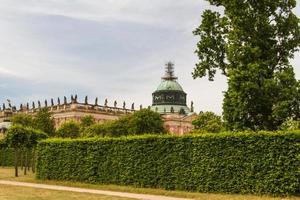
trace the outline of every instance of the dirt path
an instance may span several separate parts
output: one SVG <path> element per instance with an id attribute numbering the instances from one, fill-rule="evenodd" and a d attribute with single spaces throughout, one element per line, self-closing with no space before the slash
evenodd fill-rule
<path id="1" fill-rule="evenodd" d="M 11 181 L 0 180 L 0 184 L 5 185 L 20 186 L 25 187 L 29 187 L 42 189 L 57 190 L 75 192 L 83 193 L 98 194 L 110 196 L 114 196 L 131 198 L 143 200 L 190 200 L 192 199 L 179 198 L 162 196 L 154 195 L 142 194 L 138 194 L 121 192 L 105 191 L 104 190 L 86 189 L 73 187 L 59 186 L 54 185 L 38 184 L 21 182 Z"/>

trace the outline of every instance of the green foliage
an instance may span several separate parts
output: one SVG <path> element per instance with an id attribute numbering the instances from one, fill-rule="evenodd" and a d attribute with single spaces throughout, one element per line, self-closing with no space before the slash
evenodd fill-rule
<path id="1" fill-rule="evenodd" d="M 80 131 L 81 133 L 85 131 L 85 129 L 95 124 L 95 122 L 93 116 L 89 115 L 85 115 L 87 116 L 82 117 L 80 121 Z"/>
<path id="2" fill-rule="evenodd" d="M 55 125 L 54 120 L 51 115 L 51 114 L 48 109 L 49 108 L 41 108 L 37 113 L 34 118 L 34 128 L 37 129 L 38 129 L 44 132 L 50 136 L 54 136 L 55 132 Z"/>
<path id="3" fill-rule="evenodd" d="M 26 128 L 26 127 L 19 125 L 15 125 L 11 127 L 10 127 L 7 132 L 6 135 L 5 140 L 8 146 L 8 147 L 15 148 L 20 148 L 25 146 L 28 141 L 28 131 Z"/>
<path id="4" fill-rule="evenodd" d="M 5 138 L 2 142 L 2 145 L 5 145 L 6 147 L 15 148 L 21 148 L 25 147 L 28 148 L 32 148 L 36 146 L 39 140 L 46 139 L 48 136 L 44 132 L 30 128 L 19 125 L 12 125 L 8 130 Z"/>
<path id="5" fill-rule="evenodd" d="M 192 123 L 194 126 L 197 132 L 208 133 L 218 133 L 222 131 L 223 127 L 223 123 L 220 116 L 219 116 L 212 112 L 203 112 L 198 115 L 198 116 Z"/>
<path id="6" fill-rule="evenodd" d="M 29 169 L 29 159 L 31 160 L 30 158 L 34 157 L 33 153 L 38 141 L 47 138 L 47 135 L 41 131 L 19 125 L 15 125 L 11 127 L 10 127 L 7 132 L 4 140 L 4 144 L 8 147 L 13 149 L 14 151 L 14 157 L 15 175 L 17 178 L 18 174 L 18 168 L 19 164 L 23 161 L 25 161 L 24 166 L 22 163 L 22 167 L 25 166 L 24 171 L 25 176 L 27 172 L 27 169 Z M 33 166 L 33 170 L 34 172 L 34 168 Z M 34 164 L 31 165 L 34 166 Z"/>
<path id="7" fill-rule="evenodd" d="M 0 166 L 10 166 L 10 167 L 14 165 L 14 158 L 13 149 L 9 148 L 0 148 Z"/>
<path id="8" fill-rule="evenodd" d="M 111 123 L 109 122 L 102 124 L 95 124 L 88 127 L 82 132 L 81 131 L 81 136 L 84 137 L 100 137 L 109 136 L 110 133 L 109 128 Z"/>
<path id="9" fill-rule="evenodd" d="M 291 119 L 286 120 L 281 126 L 280 128 L 281 130 L 290 131 L 300 130 L 300 120 L 294 120 L 290 118 Z"/>
<path id="10" fill-rule="evenodd" d="M 159 133 L 163 133 L 166 131 L 165 130 L 163 126 L 163 122 L 159 113 L 151 111 L 152 110 L 147 109 L 143 109 L 141 110 L 136 112 L 131 116 L 129 124 L 129 133 L 135 135 L 148 133 L 151 134 Z"/>
<path id="11" fill-rule="evenodd" d="M 76 138 L 80 136 L 80 126 L 77 122 L 73 121 L 68 121 L 64 123 L 58 128 L 56 134 L 58 137 L 67 138 Z"/>
<path id="12" fill-rule="evenodd" d="M 11 120 L 12 124 L 15 125 L 21 125 L 25 127 L 33 127 L 34 125 L 34 120 L 32 116 L 28 114 L 22 113 L 16 113 L 18 114 L 14 114 Z"/>
<path id="13" fill-rule="evenodd" d="M 9 148 L 8 147 L 7 143 L 5 139 L 1 139 L 0 142 L 0 166 L 13 166 L 14 164 L 13 150 Z"/>
<path id="14" fill-rule="evenodd" d="M 202 23 L 194 32 L 195 36 L 200 36 L 196 52 L 199 58 L 199 63 L 197 63 L 193 73 L 194 78 L 207 76 L 212 81 L 218 69 L 228 78 L 228 89 L 225 93 L 223 107 L 224 119 L 228 128 L 234 130 L 275 130 L 289 117 L 296 119 L 300 119 L 300 113 L 299 109 L 300 105 L 299 82 L 295 79 L 295 75 L 289 61 L 300 47 L 300 33 L 299 20 L 292 10 L 296 5 L 296 0 L 283 1 L 283 0 L 236 1 L 208 0 L 211 5 L 220 6 L 224 7 L 224 14 L 207 10 L 202 15 Z"/>
<path id="15" fill-rule="evenodd" d="M 90 137 L 97 136 L 107 136 L 116 137 L 130 135 L 153 134 L 157 133 L 161 134 L 166 132 L 163 126 L 163 122 L 159 114 L 148 109 L 143 109 L 136 112 L 132 115 L 124 116 L 117 120 L 104 123 L 105 124 L 95 124 L 87 128 L 82 132 L 82 136 Z"/>
<path id="16" fill-rule="evenodd" d="M 136 136 L 116 138 L 96 138 L 72 140 L 68 139 L 50 139 L 42 141 L 38 146 L 37 169 L 37 178 L 44 179 L 67 180 L 106 184 L 131 185 L 139 187 L 147 187 L 205 192 L 242 193 L 269 194 L 299 194 L 300 182 L 300 158 L 299 154 L 300 150 L 300 132 L 285 132 L 278 133 L 266 132 L 258 133 L 229 133 L 190 135 L 179 137 L 166 135 L 162 136 Z"/>

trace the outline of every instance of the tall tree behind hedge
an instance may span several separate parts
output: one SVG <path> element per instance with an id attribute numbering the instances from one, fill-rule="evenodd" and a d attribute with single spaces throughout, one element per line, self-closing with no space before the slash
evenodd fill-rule
<path id="1" fill-rule="evenodd" d="M 49 108 L 41 108 L 37 113 L 34 118 L 34 128 L 37 129 L 38 129 L 44 132 L 50 136 L 54 136 L 55 132 L 55 126 L 54 119 L 53 119 L 51 114 L 48 109 Z"/>
<path id="2" fill-rule="evenodd" d="M 203 20 L 199 27 L 194 31 L 195 36 L 200 36 L 196 52 L 199 58 L 193 73 L 194 78 L 208 76 L 209 80 L 213 80 L 218 69 L 228 78 L 228 89 L 225 93 L 224 97 L 223 108 L 224 119 L 229 129 L 250 129 L 255 130 L 264 129 L 271 130 L 276 129 L 289 117 L 295 119 L 299 119 L 300 115 L 299 107 L 300 103 L 299 90 L 299 81 L 295 80 L 295 75 L 289 61 L 293 57 L 295 52 L 299 49 L 300 41 L 300 33 L 299 20 L 292 10 L 296 7 L 296 0 L 275 0 L 271 1 L 267 0 L 245 1 L 234 0 L 230 1 L 218 0 L 208 0 L 210 4 L 224 9 L 224 13 L 207 10 L 202 15 Z"/>
<path id="3" fill-rule="evenodd" d="M 57 129 L 56 134 L 58 137 L 67 138 L 75 138 L 80 136 L 80 126 L 77 122 L 73 121 L 68 121 L 64 123 Z"/>
<path id="4" fill-rule="evenodd" d="M 200 132 L 201 133 L 218 133 L 222 131 L 223 127 L 223 123 L 221 117 L 212 112 L 203 112 L 199 114 L 195 120 L 193 120 L 192 124 L 194 125 L 195 131 L 196 133 Z"/>
<path id="5" fill-rule="evenodd" d="M 129 128 L 129 133 L 136 135 L 139 134 L 143 134 L 148 133 L 157 134 L 164 133 L 165 131 L 163 124 L 163 121 L 159 113 L 151 111 L 152 110 L 147 109 L 143 109 L 141 110 L 136 112 L 130 117 Z"/>
<path id="6" fill-rule="evenodd" d="M 94 116 L 88 115 L 85 116 L 80 119 L 80 133 L 83 133 L 84 132 L 86 128 L 90 127 L 90 126 L 95 124 L 95 121 L 93 117 Z"/>

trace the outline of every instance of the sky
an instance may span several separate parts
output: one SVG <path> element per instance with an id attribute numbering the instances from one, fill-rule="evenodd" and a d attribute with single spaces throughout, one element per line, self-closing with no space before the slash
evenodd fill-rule
<path id="1" fill-rule="evenodd" d="M 225 76 L 218 75 L 212 83 L 206 77 L 194 80 L 191 75 L 197 59 L 195 51 L 198 38 L 192 35 L 192 31 L 200 24 L 202 12 L 206 9 L 213 9 L 205 0 L 186 0 L 182 1 L 166 0 L 46 0 L 12 0 L 0 0 L 0 104 L 4 103 L 8 98 L 15 105 L 39 100 L 43 102 L 46 99 L 68 96 L 68 100 L 72 94 L 78 94 L 80 101 L 88 94 L 90 104 L 94 102 L 95 97 L 99 97 L 99 103 L 103 104 L 106 97 L 110 106 L 116 99 L 120 106 L 124 100 L 128 106 L 134 102 L 136 106 L 141 104 L 145 107 L 152 104 L 152 94 L 161 81 L 161 77 L 164 73 L 164 66 L 166 62 L 171 61 L 175 63 L 175 74 L 188 96 L 188 106 L 193 100 L 196 112 L 203 111 L 211 111 L 222 114 L 222 107 L 223 93 L 227 87 Z M 297 79 L 300 79 L 300 53 L 297 53 L 292 63 L 295 69 Z M 294 11 L 300 17 L 300 3 Z"/>

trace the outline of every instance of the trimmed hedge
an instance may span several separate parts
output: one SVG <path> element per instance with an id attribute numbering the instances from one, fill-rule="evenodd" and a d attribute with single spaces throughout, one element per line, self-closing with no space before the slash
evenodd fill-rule
<path id="1" fill-rule="evenodd" d="M 5 149 L 0 149 L 0 166 L 14 166 L 14 153 L 13 149 L 9 148 L 3 148 Z"/>
<path id="2" fill-rule="evenodd" d="M 68 139 L 49 139 L 41 142 L 38 146 L 37 171 L 37 178 L 42 179 L 68 180 L 95 183 L 127 185 L 131 185 L 139 187 L 148 187 L 203 192 L 242 193 L 265 194 L 299 194 L 300 182 L 300 132 L 275 133 L 271 132 L 261 132 L 257 133 L 234 133 L 210 134 L 193 136 L 191 135 L 179 137 L 173 136 L 152 136 L 113 138 L 97 138 L 72 140 Z"/>
<path id="3" fill-rule="evenodd" d="M 5 149 L 0 149 L 0 166 L 5 167 L 10 167 L 14 166 L 14 149 L 10 148 L 3 148 Z M 23 158 L 19 158 L 18 165 L 20 166 L 25 163 L 25 156 L 21 157 Z M 32 154 L 30 151 L 28 155 L 28 159 L 31 163 L 32 158 Z M 24 151 L 23 154 L 24 156 Z M 23 159 L 22 161 L 20 160 Z"/>

